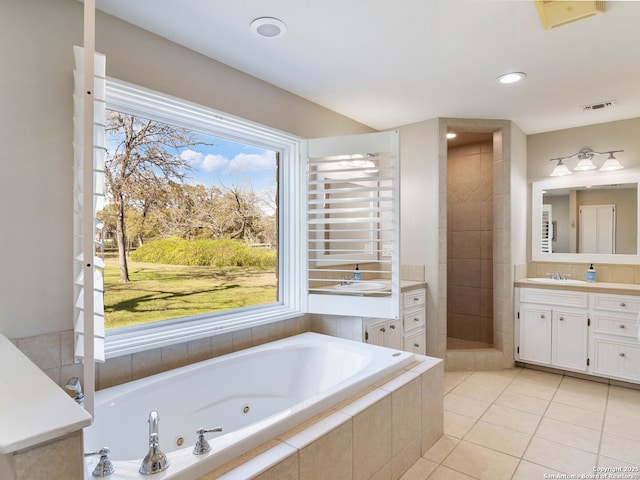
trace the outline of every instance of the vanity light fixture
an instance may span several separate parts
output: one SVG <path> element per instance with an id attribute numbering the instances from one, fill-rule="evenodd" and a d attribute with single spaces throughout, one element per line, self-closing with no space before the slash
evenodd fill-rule
<path id="1" fill-rule="evenodd" d="M 579 160 L 573 171 L 587 171 L 596 169 L 598 167 L 592 162 L 595 155 L 609 155 L 599 170 L 605 172 L 619 170 L 624 168 L 614 156 L 614 153 L 622 152 L 625 150 L 617 150 L 601 152 L 594 151 L 588 148 L 585 148 L 570 156 L 554 158 L 554 159 L 549 160 L 558 162 L 551 174 L 551 176 L 559 176 L 568 175 L 572 173 L 562 161 L 577 157 Z"/>
<path id="2" fill-rule="evenodd" d="M 559 159 L 551 159 L 551 161 L 556 161 L 558 162 L 551 174 L 552 177 L 559 176 L 564 176 L 572 174 L 572 173 L 564 163 L 562 158 L 557 158 Z"/>
<path id="3" fill-rule="evenodd" d="M 609 156 L 605 161 L 604 163 L 600 169 L 600 171 L 614 171 L 619 170 L 624 168 L 614 156 L 613 153 L 617 153 L 615 152 L 609 152 Z"/>

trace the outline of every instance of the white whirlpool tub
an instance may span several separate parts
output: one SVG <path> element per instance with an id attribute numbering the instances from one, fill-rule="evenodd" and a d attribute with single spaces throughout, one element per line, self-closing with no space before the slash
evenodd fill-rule
<path id="1" fill-rule="evenodd" d="M 195 479 L 271 439 L 413 362 L 413 354 L 314 333 L 304 333 L 106 389 L 96 393 L 95 422 L 84 431 L 85 451 L 95 451 L 108 446 L 115 470 L 110 479 L 127 478 Z M 149 426 L 147 419 L 151 410 L 159 412 L 159 449 L 167 455 L 170 465 L 166 471 L 150 476 L 138 474 L 138 469 L 148 450 Z M 211 428 L 221 426 L 224 431 L 205 435 L 212 448 L 210 452 L 197 456 L 192 453 L 198 428 Z M 94 456 L 86 461 L 88 478 L 98 460 Z"/>

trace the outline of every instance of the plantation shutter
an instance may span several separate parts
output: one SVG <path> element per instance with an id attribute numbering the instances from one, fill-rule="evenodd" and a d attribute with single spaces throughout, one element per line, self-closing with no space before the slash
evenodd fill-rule
<path id="1" fill-rule="evenodd" d="M 397 318 L 399 313 L 399 132 L 391 131 L 369 134 L 307 140 L 303 146 L 306 150 L 307 296 L 307 311 L 317 313 Z"/>
<path id="2" fill-rule="evenodd" d="M 553 224 L 552 223 L 552 205 L 543 204 L 542 207 L 542 253 L 552 253 Z"/>
<path id="3" fill-rule="evenodd" d="M 75 357 L 78 362 L 85 357 L 85 321 L 93 321 L 90 335 L 94 335 L 94 360 L 104 362 L 104 291 L 103 272 L 104 272 L 102 223 L 98 220 L 96 215 L 104 206 L 104 165 L 106 153 L 105 134 L 105 91 L 106 63 L 105 56 L 96 53 L 94 59 L 94 85 L 88 88 L 93 91 L 93 134 L 85 135 L 85 122 L 84 51 L 82 47 L 74 46 L 75 67 L 74 72 L 74 143 L 74 176 L 73 231 L 74 317 Z M 93 154 L 91 158 L 86 158 L 85 142 L 91 142 Z M 93 242 L 84 236 L 89 234 Z"/>

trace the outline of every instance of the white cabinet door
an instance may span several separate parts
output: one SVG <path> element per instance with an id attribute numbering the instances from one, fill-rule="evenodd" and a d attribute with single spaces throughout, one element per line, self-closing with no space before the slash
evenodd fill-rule
<path id="1" fill-rule="evenodd" d="M 385 330 L 386 330 L 384 326 L 385 321 L 379 318 L 378 321 L 367 321 L 365 339 L 366 343 L 380 346 L 384 346 Z"/>
<path id="2" fill-rule="evenodd" d="M 425 334 L 424 330 L 419 330 L 410 335 L 404 336 L 404 350 L 407 351 L 422 355 L 426 355 Z"/>
<path id="3" fill-rule="evenodd" d="M 521 305 L 520 312 L 520 323 L 519 356 L 520 360 L 546 364 L 551 364 L 551 338 L 552 330 L 551 326 L 552 314 L 551 309 L 542 306 L 526 305 Z"/>
<path id="4" fill-rule="evenodd" d="M 402 350 L 403 346 L 403 334 L 401 326 L 401 319 L 387 321 L 385 327 L 386 329 L 384 346 L 398 350 Z"/>
<path id="5" fill-rule="evenodd" d="M 573 312 L 558 310 L 553 310 L 552 333 L 552 357 L 551 361 L 553 365 L 558 367 L 581 371 L 587 371 L 588 323 L 588 316 L 586 312 Z"/>
<path id="6" fill-rule="evenodd" d="M 596 338 L 594 342 L 595 346 L 595 359 L 593 371 L 595 374 L 636 382 L 640 382 L 640 345 L 629 342 L 613 341 L 603 338 Z"/>

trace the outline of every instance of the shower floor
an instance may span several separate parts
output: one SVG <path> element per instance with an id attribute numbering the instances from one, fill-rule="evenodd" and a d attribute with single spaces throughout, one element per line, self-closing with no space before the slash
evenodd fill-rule
<path id="1" fill-rule="evenodd" d="M 447 350 L 473 349 L 480 349 L 493 348 L 492 344 L 484 342 L 467 340 L 450 337 L 447 337 Z"/>

